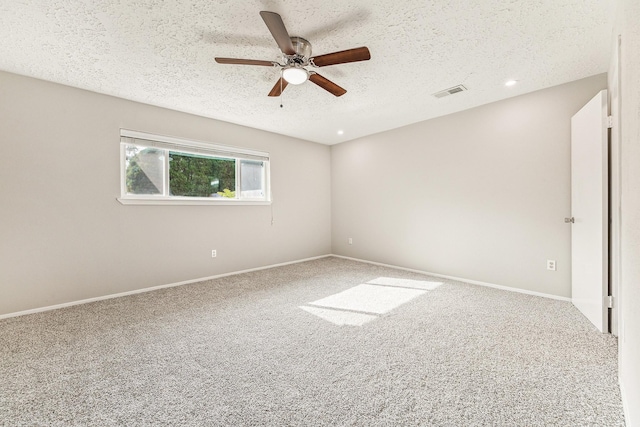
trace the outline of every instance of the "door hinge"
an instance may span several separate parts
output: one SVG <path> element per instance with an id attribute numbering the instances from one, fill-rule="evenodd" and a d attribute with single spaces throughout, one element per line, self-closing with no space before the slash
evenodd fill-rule
<path id="1" fill-rule="evenodd" d="M 607 128 L 613 128 L 614 121 L 613 116 L 607 116 Z"/>
<path id="2" fill-rule="evenodd" d="M 575 223 L 575 218 L 573 217 L 567 217 L 569 218 L 564 218 L 564 222 L 567 223 Z"/>
<path id="3" fill-rule="evenodd" d="M 606 296 L 604 297 L 605 301 L 604 300 L 606 308 L 614 308 L 614 297 L 612 296 Z"/>

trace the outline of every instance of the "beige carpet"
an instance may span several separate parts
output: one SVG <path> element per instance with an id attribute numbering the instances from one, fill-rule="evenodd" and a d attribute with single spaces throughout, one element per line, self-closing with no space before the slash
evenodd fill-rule
<path id="1" fill-rule="evenodd" d="M 617 339 L 599 333 L 569 303 L 431 278 L 417 274 L 335 258 L 319 260 L 17 318 L 0 321 L 0 425 L 9 426 L 461 426 L 624 426 L 617 377 Z"/>

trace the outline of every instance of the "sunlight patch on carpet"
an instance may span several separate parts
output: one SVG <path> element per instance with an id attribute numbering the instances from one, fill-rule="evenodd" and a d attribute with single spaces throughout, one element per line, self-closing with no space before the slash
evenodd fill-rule
<path id="1" fill-rule="evenodd" d="M 318 307 L 300 306 L 301 309 L 305 311 L 339 326 L 345 325 L 354 326 L 361 326 L 368 322 L 377 318 L 377 316 L 368 314 L 322 308 Z"/>
<path id="2" fill-rule="evenodd" d="M 440 286 L 443 282 L 424 281 L 384 277 L 380 277 L 363 284 L 357 285 L 346 290 L 309 303 L 310 306 L 300 306 L 301 309 L 337 325 L 361 326 L 394 309 Z"/>
<path id="3" fill-rule="evenodd" d="M 433 290 L 442 284 L 442 282 L 426 281 L 422 281 L 407 279 L 403 279 L 384 277 L 380 277 L 367 282 L 367 284 L 373 284 L 389 286 L 395 286 L 399 287 L 419 289 L 428 290 Z"/>
<path id="4" fill-rule="evenodd" d="M 316 306 L 377 314 L 384 314 L 416 297 L 425 293 L 426 291 L 421 290 L 361 284 L 344 291 L 310 303 Z"/>

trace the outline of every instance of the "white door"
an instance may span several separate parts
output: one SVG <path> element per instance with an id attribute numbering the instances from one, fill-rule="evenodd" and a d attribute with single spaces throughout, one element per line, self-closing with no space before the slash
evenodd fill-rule
<path id="1" fill-rule="evenodd" d="M 577 113 L 571 119 L 571 208 L 574 221 L 572 227 L 572 303 L 602 332 L 608 332 L 608 305 L 604 303 L 608 292 L 608 142 L 607 111 L 607 91 L 603 90 L 599 93 Z"/>

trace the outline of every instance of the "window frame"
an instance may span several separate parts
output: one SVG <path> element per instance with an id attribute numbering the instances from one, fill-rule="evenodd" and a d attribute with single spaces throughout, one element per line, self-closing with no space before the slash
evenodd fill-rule
<path id="1" fill-rule="evenodd" d="M 120 195 L 117 199 L 122 205 L 271 205 L 270 169 L 270 153 L 247 149 L 159 135 L 125 129 L 120 129 Z M 173 196 L 169 195 L 169 151 L 180 153 L 190 154 L 235 160 L 236 198 L 232 199 L 223 197 L 201 197 Z M 165 151 L 163 163 L 163 195 L 143 194 L 127 194 L 126 175 L 127 171 L 126 156 L 126 145 L 136 145 L 142 147 L 154 147 Z M 255 160 L 263 162 L 264 168 L 264 186 L 265 194 L 264 198 L 240 198 L 242 181 L 240 164 L 242 160 Z"/>

